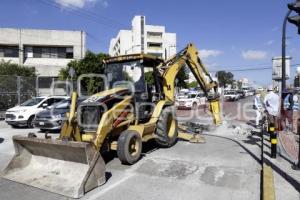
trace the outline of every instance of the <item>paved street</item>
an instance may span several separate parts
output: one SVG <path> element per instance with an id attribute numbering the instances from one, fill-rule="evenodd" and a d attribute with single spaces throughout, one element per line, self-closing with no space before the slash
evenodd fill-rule
<path id="1" fill-rule="evenodd" d="M 169 149 L 159 149 L 145 154 L 141 161 L 132 166 L 123 166 L 116 158 L 109 162 L 107 166 L 107 172 L 111 172 L 111 176 L 103 187 L 94 190 L 86 195 L 83 199 L 173 199 L 250 199 L 259 199 L 260 191 L 260 179 L 259 148 L 242 141 L 247 141 L 247 137 L 229 134 L 224 137 L 220 135 L 206 135 L 206 144 L 192 144 L 180 141 L 177 145 Z M 0 184 L 1 191 L 7 191 L 4 193 L 0 193 L 0 200 L 13 199 L 32 199 L 36 194 L 44 199 L 66 199 L 64 197 L 9 181 L 1 179 Z M 5 140 L 1 145 L 1 167 L 3 168 L 5 163 L 13 153 L 10 136 L 14 131 L 8 128 L 4 128 L 0 130 Z M 17 130 L 20 134 L 23 130 Z"/>
<path id="2" fill-rule="evenodd" d="M 211 128 L 209 133 L 204 131 L 204 136 L 206 140 L 206 144 L 193 144 L 183 141 L 179 141 L 174 147 L 167 149 L 149 148 L 150 144 L 146 144 L 147 148 L 144 151 L 143 158 L 136 164 L 132 166 L 128 166 L 122 165 L 118 159 L 112 154 L 104 156 L 107 161 L 107 180 L 106 184 L 86 194 L 82 199 L 108 199 L 112 200 L 116 199 L 159 199 L 163 200 L 168 199 L 234 199 L 250 199 L 248 200 L 260 199 L 261 170 L 260 159 L 260 137 L 250 134 L 255 130 L 242 121 L 238 120 L 232 120 L 230 121 L 225 121 L 223 125 L 217 128 Z M 5 200 L 12 199 L 27 200 L 39 197 L 38 199 L 68 199 L 62 196 L 51 193 L 3 179 L 0 179 L 0 190 L 5 192 L 0 192 L 0 199 Z M 2 143 L 0 145 L 0 168 L 3 169 L 14 153 L 11 136 L 17 134 L 27 135 L 28 132 L 36 132 L 41 138 L 43 134 L 34 129 L 12 129 L 4 124 L 4 122 L 0 122 Z M 291 185 L 289 179 L 277 170 L 274 171 L 275 182 L 281 182 L 276 185 L 276 194 L 279 200 L 294 200 L 298 198 L 299 194 L 293 185 Z M 237 102 L 228 102 L 224 112 L 225 116 L 228 112 L 235 113 L 230 108 L 236 109 Z M 282 158 L 278 158 L 275 162 L 276 169 L 284 170 L 286 166 L 285 162 Z M 245 104 L 253 100 L 249 98 L 238 103 Z M 194 111 L 179 111 L 178 115 L 189 112 Z M 268 158 L 268 148 L 266 148 L 266 158 Z M 282 191 L 280 187 L 285 188 L 287 191 Z M 51 136 L 57 136 L 57 133 Z"/>
<path id="3" fill-rule="evenodd" d="M 43 0 L 1 0 L 0 55 L 0 200 L 46 200 L 61 200 L 77 198 L 84 200 L 281 200 L 300 200 L 300 163 L 300 0 L 278 1 L 229 1 L 179 1 Z"/>
<path id="4" fill-rule="evenodd" d="M 156 149 L 146 152 L 141 160 L 136 164 L 132 166 L 123 166 L 116 157 L 109 161 L 108 160 L 107 171 L 111 176 L 105 185 L 90 192 L 83 199 L 182 199 L 252 199 L 259 199 L 260 193 L 260 179 L 259 148 L 248 141 L 247 135 L 242 135 L 234 134 L 234 129 L 223 134 L 221 126 L 210 134 L 205 136 L 206 144 L 191 144 L 186 142 L 180 141 L 173 147 L 168 149 Z M 8 191 L 0 194 L 0 199 L 32 199 L 36 194 L 44 199 L 65 199 L 65 197 L 60 196 L 34 188 L 18 184 L 1 178 L 0 183 L 1 191 Z M 1 122 L 1 137 L 4 139 L 0 145 L 1 154 L 0 161 L 0 168 L 3 169 L 14 153 L 11 136 L 17 134 L 27 135 L 28 132 L 37 132 L 37 130 L 31 129 L 12 129 Z M 43 136 L 42 132 L 37 135 Z M 26 195 L 19 196 L 26 193 Z"/>

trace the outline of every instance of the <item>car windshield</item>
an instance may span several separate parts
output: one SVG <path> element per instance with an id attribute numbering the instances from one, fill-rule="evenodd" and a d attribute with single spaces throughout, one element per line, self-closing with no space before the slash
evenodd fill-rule
<path id="1" fill-rule="evenodd" d="M 55 105 L 54 104 L 54 109 L 68 109 L 70 106 L 70 100 L 64 100 L 60 102 Z"/>
<path id="2" fill-rule="evenodd" d="M 28 100 L 21 104 L 21 106 L 33 106 L 38 104 L 46 98 L 36 97 L 38 98 L 33 98 Z"/>
<path id="3" fill-rule="evenodd" d="M 196 94 L 188 94 L 188 98 L 195 98 L 196 96 Z"/>

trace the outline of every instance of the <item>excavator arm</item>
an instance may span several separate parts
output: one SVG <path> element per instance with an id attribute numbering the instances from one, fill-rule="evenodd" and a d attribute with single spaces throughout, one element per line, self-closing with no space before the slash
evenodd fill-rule
<path id="1" fill-rule="evenodd" d="M 218 88 L 218 84 L 214 81 L 201 61 L 198 55 L 198 51 L 196 47 L 192 44 L 188 44 L 188 46 L 184 49 L 168 60 L 160 66 L 158 68 L 163 78 L 163 90 L 166 100 L 173 103 L 175 100 L 175 80 L 178 73 L 184 66 L 188 66 L 191 72 L 192 72 L 201 88 L 205 94 L 210 104 L 210 109 L 213 115 L 214 123 L 218 125 L 222 123 L 220 115 L 220 106 Z"/>

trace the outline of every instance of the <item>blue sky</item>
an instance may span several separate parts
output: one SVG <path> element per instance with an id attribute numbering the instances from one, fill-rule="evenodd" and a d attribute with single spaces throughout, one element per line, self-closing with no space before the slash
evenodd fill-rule
<path id="1" fill-rule="evenodd" d="M 281 55 L 281 29 L 283 17 L 287 11 L 286 4 L 291 1 L 285 0 L 253 0 L 249 1 L 233 0 L 220 1 L 202 0 L 187 0 L 183 1 L 167 0 L 95 0 L 1 0 L 0 9 L 0 27 L 30 28 L 83 30 L 87 32 L 87 44 L 89 49 L 96 52 L 107 52 L 110 39 L 115 36 L 120 29 L 129 29 L 134 15 L 146 15 L 148 24 L 165 25 L 168 32 L 177 32 L 178 44 L 178 50 L 183 47 L 189 42 L 193 42 L 201 51 L 202 58 L 211 71 L 220 70 L 244 69 L 271 66 L 271 57 Z M 300 64 L 299 50 L 300 38 L 297 34 L 297 29 L 292 25 L 288 25 L 287 35 L 288 39 L 287 53 L 293 57 L 292 64 Z M 271 80 L 271 70 L 264 70 L 260 71 L 234 72 L 236 78 L 246 77 L 259 84 L 269 84 Z M 80 9 L 85 14 L 70 12 L 70 6 L 74 9 Z M 294 77 L 295 67 L 291 69 Z M 59 6 L 54 6 L 53 2 L 57 2 Z M 91 12 L 96 15 L 91 16 Z"/>

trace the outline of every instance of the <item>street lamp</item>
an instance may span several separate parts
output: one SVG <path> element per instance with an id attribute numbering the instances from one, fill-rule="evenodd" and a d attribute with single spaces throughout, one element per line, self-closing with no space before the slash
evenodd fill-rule
<path id="1" fill-rule="evenodd" d="M 140 47 L 142 45 L 134 45 L 129 48 L 130 49 L 125 50 L 125 54 L 126 56 L 128 51 L 133 49 L 135 47 Z"/>

